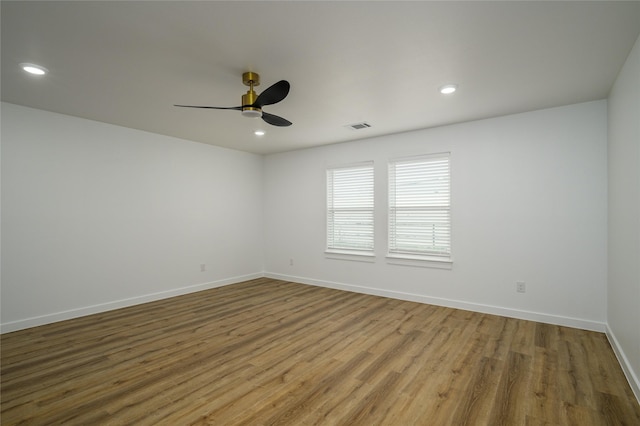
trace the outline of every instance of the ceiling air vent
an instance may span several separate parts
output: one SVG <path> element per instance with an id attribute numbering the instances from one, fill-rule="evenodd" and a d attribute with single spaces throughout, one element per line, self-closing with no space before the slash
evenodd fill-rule
<path id="1" fill-rule="evenodd" d="M 368 128 L 372 127 L 371 125 L 365 122 L 360 122 L 362 123 L 356 123 L 345 126 L 353 130 L 359 130 Z"/>

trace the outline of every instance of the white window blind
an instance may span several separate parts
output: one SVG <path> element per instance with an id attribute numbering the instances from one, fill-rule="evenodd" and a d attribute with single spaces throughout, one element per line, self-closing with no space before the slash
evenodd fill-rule
<path id="1" fill-rule="evenodd" d="M 449 153 L 390 161 L 389 167 L 389 255 L 427 256 L 450 257 L 451 251 L 450 198 L 450 164 Z"/>
<path id="2" fill-rule="evenodd" d="M 374 185 L 373 162 L 353 166 L 327 169 L 327 250 L 373 251 L 374 245 Z"/>

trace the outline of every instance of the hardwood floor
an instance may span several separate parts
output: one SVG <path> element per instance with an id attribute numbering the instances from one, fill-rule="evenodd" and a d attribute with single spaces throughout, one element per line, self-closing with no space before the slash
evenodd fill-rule
<path id="1" fill-rule="evenodd" d="M 214 424 L 219 425 L 551 425 L 640 425 L 640 409 L 607 341 L 605 334 L 292 283 L 266 278 L 2 335 L 1 345 L 1 424 L 166 425 Z"/>

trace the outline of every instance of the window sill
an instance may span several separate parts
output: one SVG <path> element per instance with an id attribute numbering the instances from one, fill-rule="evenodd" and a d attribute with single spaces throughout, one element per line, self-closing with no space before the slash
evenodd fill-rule
<path id="1" fill-rule="evenodd" d="M 402 255 L 388 254 L 386 257 L 387 264 L 391 264 L 405 266 L 412 266 L 429 268 L 444 269 L 451 270 L 452 268 L 453 262 L 451 258 L 431 256 L 422 256 Z"/>
<path id="2" fill-rule="evenodd" d="M 339 260 L 356 261 L 363 262 L 374 263 L 376 259 L 376 255 L 371 252 L 367 252 L 334 250 L 325 250 L 325 258 L 330 259 Z"/>

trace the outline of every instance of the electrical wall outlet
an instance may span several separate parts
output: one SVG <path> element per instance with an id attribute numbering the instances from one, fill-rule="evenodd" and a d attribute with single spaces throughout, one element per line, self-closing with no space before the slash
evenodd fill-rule
<path id="1" fill-rule="evenodd" d="M 294 265 L 294 260 L 291 258 L 290 257 L 289 265 L 292 266 Z"/>
<path id="2" fill-rule="evenodd" d="M 206 270 L 206 264 L 200 264 L 200 270 L 201 272 L 205 272 Z"/>
<path id="3" fill-rule="evenodd" d="M 526 285 L 524 281 L 517 281 L 516 284 L 516 291 L 519 293 L 525 293 L 526 291 Z"/>

